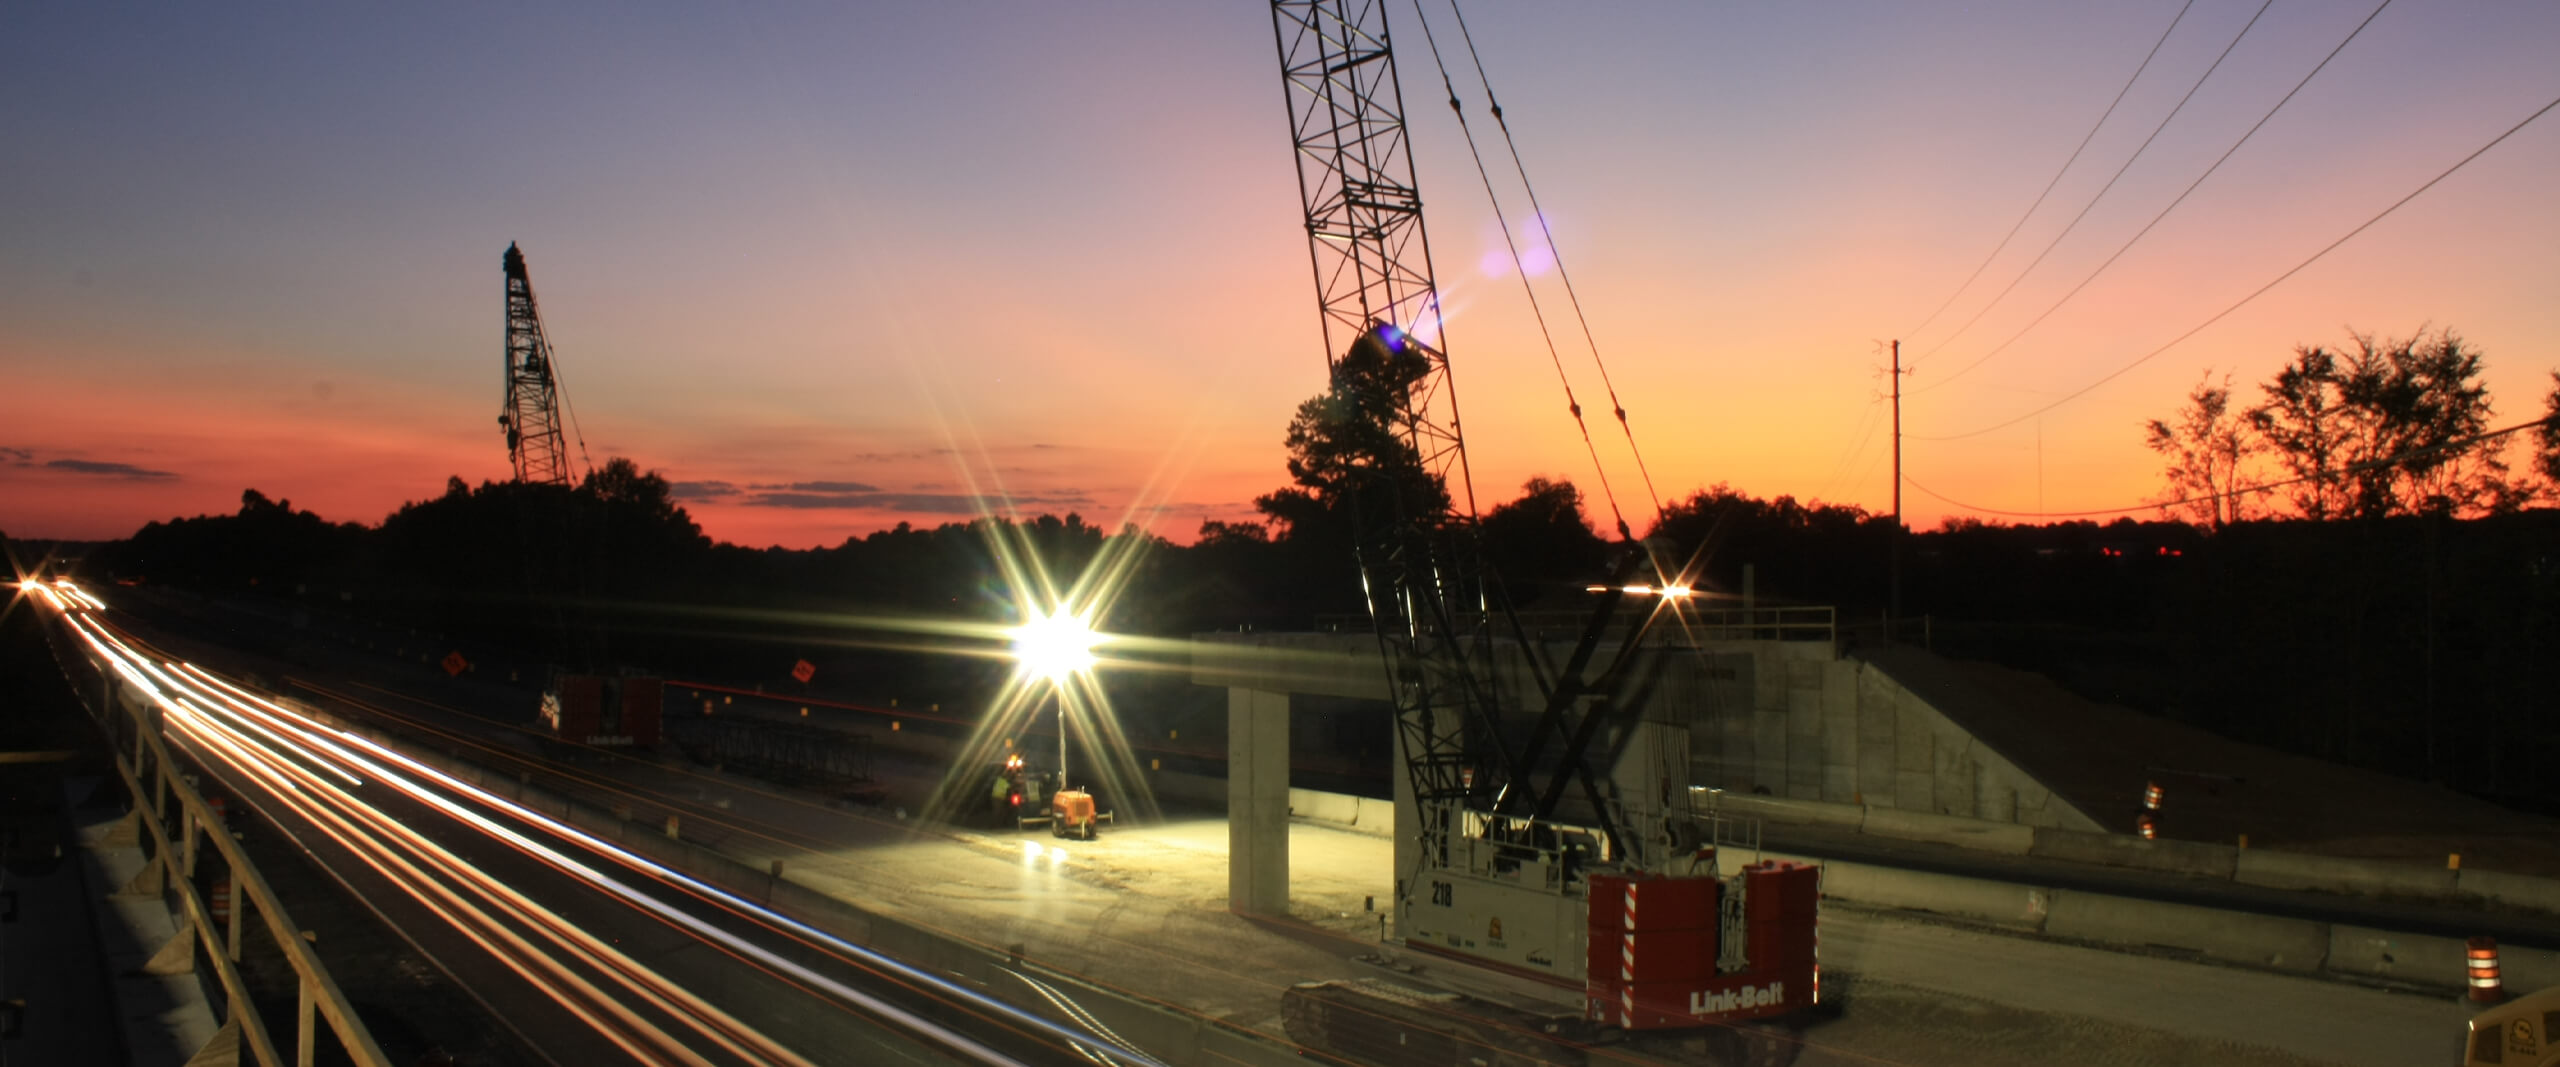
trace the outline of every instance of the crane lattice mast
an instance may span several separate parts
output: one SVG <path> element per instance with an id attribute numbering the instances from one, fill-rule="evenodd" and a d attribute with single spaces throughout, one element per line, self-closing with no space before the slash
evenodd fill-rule
<path id="1" fill-rule="evenodd" d="M 1382 2 L 1275 0 L 1272 5 L 1328 359 L 1338 358 L 1358 336 L 1384 325 L 1417 344 L 1430 361 L 1430 371 L 1413 389 L 1409 420 L 1399 428 L 1435 476 L 1466 478 L 1454 388 L 1440 344 L 1442 321 Z"/>
<path id="2" fill-rule="evenodd" d="M 572 479 L 564 437 L 551 349 L 545 337 L 522 253 L 512 242 L 504 254 L 506 300 L 505 376 L 507 393 L 504 410 L 498 420 L 505 432 L 516 481 L 526 483 L 571 485 Z"/>
<path id="3" fill-rule="evenodd" d="M 1394 404 L 1394 433 L 1450 491 L 1445 504 L 1399 500 L 1396 515 L 1360 515 L 1360 566 L 1374 625 L 1383 646 L 1406 769 L 1415 798 L 1424 856 L 1444 858 L 1449 835 L 1460 831 L 1459 809 L 1492 796 L 1512 772 L 1490 689 L 1492 647 L 1472 533 L 1472 496 L 1433 274 L 1382 0 L 1273 0 L 1272 10 L 1329 364 L 1359 344 L 1384 344 L 1398 359 L 1426 361 Z"/>
<path id="4" fill-rule="evenodd" d="M 1363 586 L 1385 659 L 1406 770 L 1415 797 L 1424 862 L 1447 862 L 1447 841 L 1473 823 L 1462 811 L 1545 821 L 1556 814 L 1568 788 L 1577 785 L 1599 830 L 1623 854 L 1633 856 L 1642 843 L 1621 833 L 1605 783 L 1584 758 L 1603 727 L 1620 718 L 1610 693 L 1660 612 L 1647 613 L 1619 637 L 1617 653 L 1599 657 L 1627 581 L 1649 557 L 1629 544 L 1568 656 L 1551 668 L 1510 616 L 1540 708 L 1524 737 L 1504 726 L 1492 627 L 1496 611 L 1509 617 L 1477 552 L 1472 491 L 1387 22 L 1385 0 L 1271 0 L 1296 162 L 1329 361 L 1342 385 L 1341 353 L 1380 344 L 1414 374 L 1392 376 L 1411 383 L 1394 400 L 1393 432 L 1450 492 L 1425 506 L 1401 499 L 1395 515 L 1357 515 Z"/>

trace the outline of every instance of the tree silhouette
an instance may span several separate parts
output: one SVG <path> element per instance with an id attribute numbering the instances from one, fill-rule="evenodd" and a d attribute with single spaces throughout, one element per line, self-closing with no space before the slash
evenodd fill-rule
<path id="1" fill-rule="evenodd" d="M 1479 524 L 1486 560 L 1515 602 L 1526 605 L 1560 592 L 1578 593 L 1587 582 L 1604 573 L 1608 547 L 1593 531 L 1583 515 L 1583 494 L 1569 481 L 1540 477 L 1527 480 L 1518 499 L 1496 506 Z"/>
<path id="2" fill-rule="evenodd" d="M 2188 404 L 2179 411 L 2176 427 L 2157 419 L 2147 422 L 2146 446 L 2169 460 L 2164 475 L 2168 484 L 2160 507 L 2164 514 L 2215 531 L 2246 518 L 2252 506 L 2239 491 L 2246 462 L 2263 447 L 2245 416 L 2230 409 L 2230 376 L 2226 373 L 2218 386 L 2209 371 L 2188 395 Z"/>
<path id="3" fill-rule="evenodd" d="M 1291 419 L 1285 439 L 1288 472 L 1296 485 L 1257 498 L 1255 507 L 1281 524 L 1283 537 L 1297 536 L 1305 526 L 1345 524 L 1355 511 L 1371 523 L 1390 515 L 1429 516 L 1446 512 L 1450 500 L 1444 483 L 1426 469 L 1420 453 L 1402 436 L 1413 389 L 1429 371 L 1427 360 L 1414 346 L 1389 342 L 1373 330 L 1360 336 L 1333 366 L 1328 390 L 1301 403 Z"/>
<path id="4" fill-rule="evenodd" d="M 2267 399 L 2248 418 L 2291 475 L 2308 480 L 2290 495 L 2305 518 L 2376 518 L 2400 514 L 2477 515 L 2512 511 L 2529 498 L 2529 491 L 2511 481 L 2496 443 L 2470 440 L 2487 429 L 2493 412 L 2483 375 L 2483 357 L 2449 329 L 2400 339 L 2378 339 L 2371 334 L 2351 333 L 2352 351 L 2299 347 L 2295 359 L 2262 387 Z"/>

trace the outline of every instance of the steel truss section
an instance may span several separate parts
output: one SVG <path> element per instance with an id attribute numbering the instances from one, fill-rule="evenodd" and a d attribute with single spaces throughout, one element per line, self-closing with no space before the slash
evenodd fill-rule
<path id="1" fill-rule="evenodd" d="M 1348 350 L 1354 339 L 1380 325 L 1391 327 L 1428 357 L 1430 369 L 1412 389 L 1412 422 L 1402 429 L 1433 475 L 1465 478 L 1456 397 L 1445 354 L 1441 316 L 1382 0 L 1274 0 L 1272 10 L 1288 105 L 1293 147 L 1329 361 Z"/>

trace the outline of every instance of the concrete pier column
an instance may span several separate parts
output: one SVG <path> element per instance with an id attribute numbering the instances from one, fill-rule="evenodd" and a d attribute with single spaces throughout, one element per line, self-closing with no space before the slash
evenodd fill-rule
<path id="1" fill-rule="evenodd" d="M 1233 686 L 1229 690 L 1228 816 L 1230 828 L 1230 911 L 1238 914 L 1286 916 L 1289 902 L 1289 703 L 1288 694 Z"/>

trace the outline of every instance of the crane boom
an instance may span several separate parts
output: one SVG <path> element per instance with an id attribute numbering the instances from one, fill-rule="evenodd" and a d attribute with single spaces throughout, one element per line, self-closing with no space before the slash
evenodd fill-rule
<path id="1" fill-rule="evenodd" d="M 1439 862 L 1469 797 L 1489 797 L 1510 769 L 1490 688 L 1492 645 L 1472 527 L 1472 492 L 1436 290 L 1383 4 L 1374 0 L 1274 0 L 1271 4 L 1326 351 L 1338 390 L 1363 367 L 1371 369 L 1370 385 L 1387 387 L 1390 430 L 1446 491 L 1429 500 L 1397 495 L 1384 516 L 1374 506 L 1356 517 L 1363 586 L 1387 667 L 1401 751 L 1415 803 L 1422 855 Z"/>
<path id="2" fill-rule="evenodd" d="M 573 483 L 562 431 L 557 380 L 522 253 L 512 242 L 504 255 L 506 306 L 505 359 L 506 402 L 498 421 L 504 430 L 517 482 L 568 485 Z"/>

